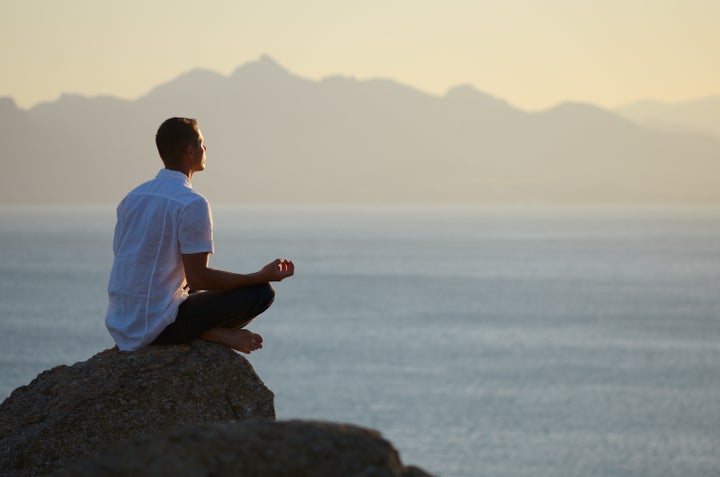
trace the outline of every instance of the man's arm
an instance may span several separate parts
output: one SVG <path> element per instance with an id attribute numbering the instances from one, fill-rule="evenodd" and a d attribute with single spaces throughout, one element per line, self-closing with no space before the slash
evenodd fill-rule
<path id="1" fill-rule="evenodd" d="M 182 258 L 186 279 L 191 290 L 215 290 L 254 285 L 262 283 L 280 281 L 294 274 L 294 265 L 292 261 L 284 259 L 277 259 L 266 265 L 256 272 L 248 274 L 240 274 L 209 268 L 209 252 L 192 254 L 183 254 Z"/>

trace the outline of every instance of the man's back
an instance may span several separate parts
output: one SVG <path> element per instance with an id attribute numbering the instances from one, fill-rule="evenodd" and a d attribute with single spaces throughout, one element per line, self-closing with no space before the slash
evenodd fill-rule
<path id="1" fill-rule="evenodd" d="M 139 186 L 127 195 L 117 208 L 117 221 L 113 246 L 115 257 L 108 289 L 110 301 L 106 318 L 106 325 L 121 349 L 136 349 L 150 343 L 176 316 L 178 307 L 187 296 L 181 255 L 213 251 L 211 214 L 206 200 L 192 189 L 187 176 L 180 172 L 162 169 L 156 178 Z"/>

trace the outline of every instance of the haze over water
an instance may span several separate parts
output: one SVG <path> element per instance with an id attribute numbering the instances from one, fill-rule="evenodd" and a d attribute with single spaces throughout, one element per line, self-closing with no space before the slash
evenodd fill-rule
<path id="1" fill-rule="evenodd" d="M 553 209 L 452 207 L 216 207 L 216 267 L 244 270 L 280 253 L 293 257 L 298 267 L 295 279 L 278 285 L 277 303 L 250 327 L 265 337 L 265 347 L 248 358 L 275 396 L 278 417 L 352 422 L 378 429 L 398 447 L 404 461 L 446 477 L 497 476 L 517 477 L 596 476 L 670 477 L 716 475 L 720 470 L 720 411 L 716 397 L 720 391 L 720 241 L 720 212 L 717 208 Z M 3 208 L 0 212 L 0 250 L 4 250 L 0 269 L 0 394 L 5 395 L 46 368 L 85 359 L 112 344 L 103 324 L 106 280 L 111 260 L 112 208 L 55 208 Z"/>

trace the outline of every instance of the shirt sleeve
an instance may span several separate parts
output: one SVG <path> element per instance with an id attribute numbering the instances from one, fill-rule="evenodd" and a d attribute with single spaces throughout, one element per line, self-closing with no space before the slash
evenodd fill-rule
<path id="1" fill-rule="evenodd" d="M 213 224 L 211 211 L 208 202 L 202 197 L 193 201 L 183 208 L 180 218 L 178 232 L 178 240 L 181 254 L 188 254 L 208 252 L 214 253 L 213 232 Z"/>

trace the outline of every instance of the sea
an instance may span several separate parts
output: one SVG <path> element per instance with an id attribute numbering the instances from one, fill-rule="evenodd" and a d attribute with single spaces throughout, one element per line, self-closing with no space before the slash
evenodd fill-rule
<path id="1" fill-rule="evenodd" d="M 355 424 L 379 430 L 399 451 L 402 461 L 443 477 L 695 477 L 720 475 L 720 207 L 682 206 L 479 206 L 227 205 L 214 206 L 216 251 L 211 260 L 212 267 L 251 273 L 278 256 L 295 261 L 296 276 L 277 284 L 277 302 L 249 326 L 264 337 L 264 348 L 247 357 L 275 396 L 278 419 L 315 419 Z M 0 207 L 0 400 L 53 366 L 83 361 L 113 344 L 104 327 L 107 279 L 112 261 L 113 205 L 86 207 Z"/>

